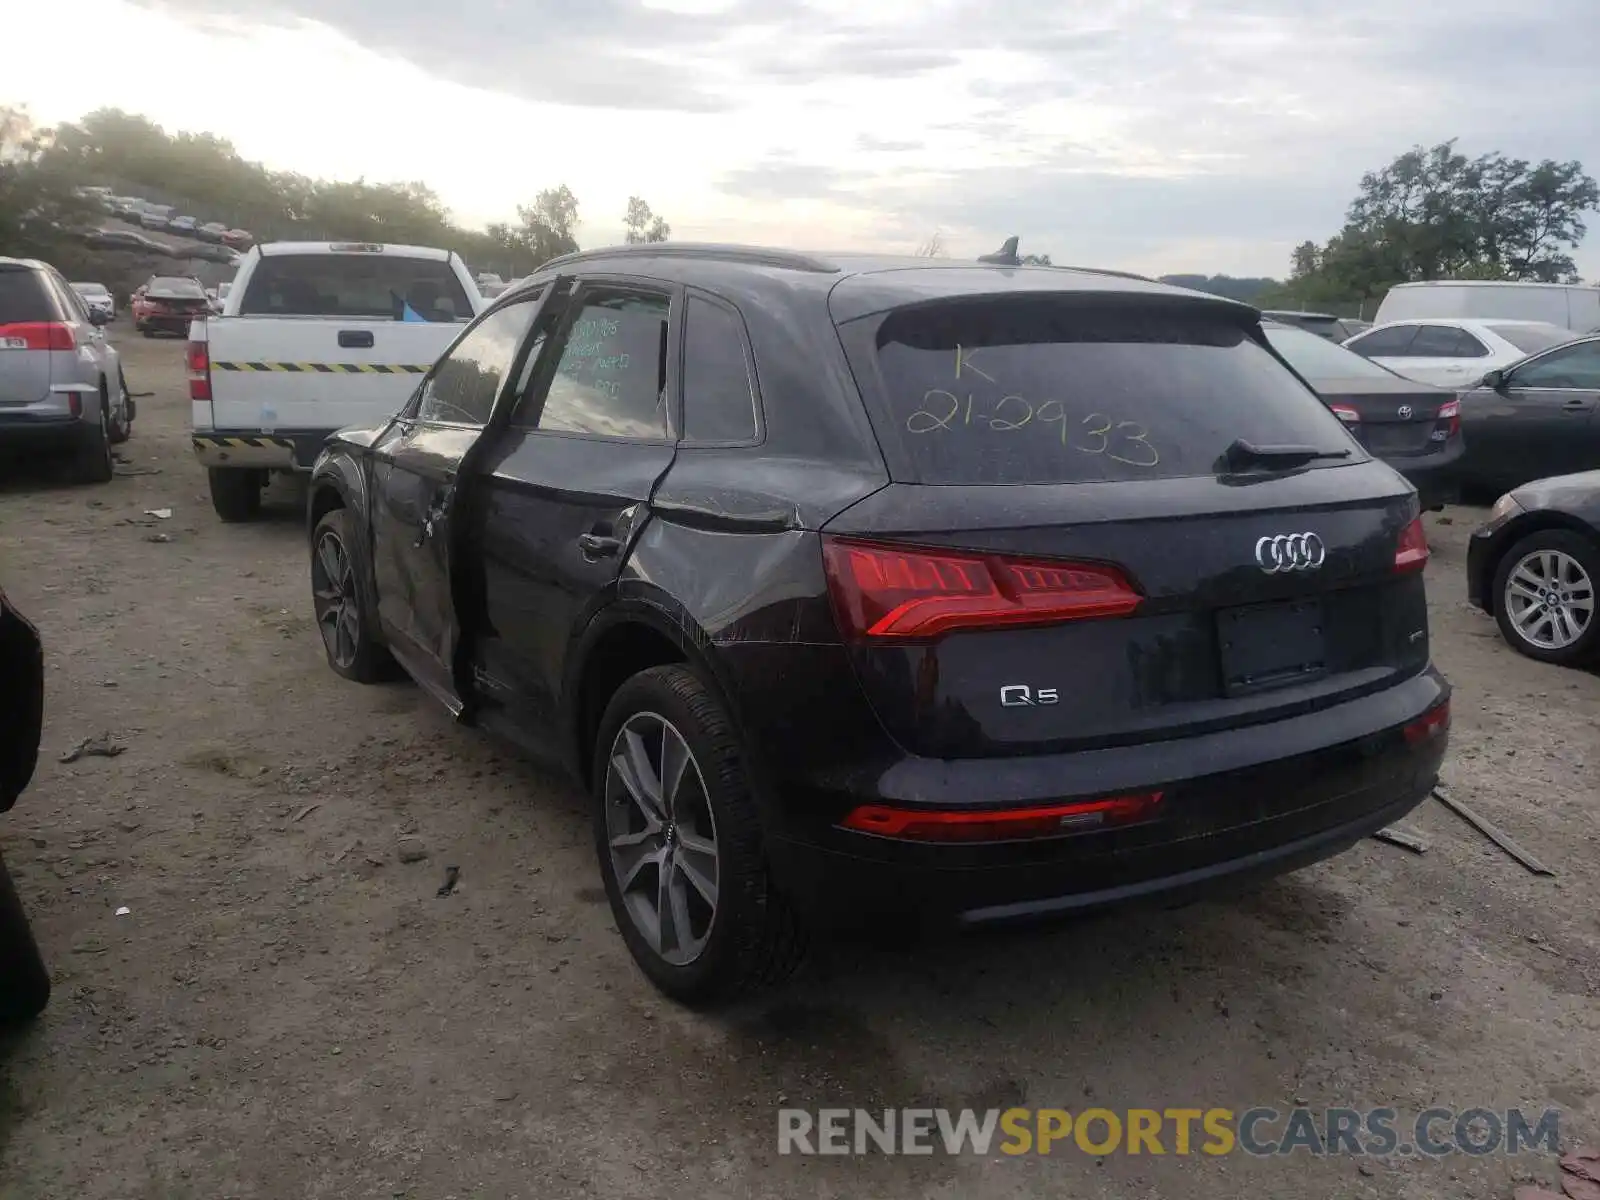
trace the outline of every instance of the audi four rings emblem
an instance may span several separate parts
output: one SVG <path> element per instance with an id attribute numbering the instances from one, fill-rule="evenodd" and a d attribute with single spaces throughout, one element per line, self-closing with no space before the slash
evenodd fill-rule
<path id="1" fill-rule="evenodd" d="M 1409 405 L 1400 405 L 1397 410 L 1397 415 L 1400 420 L 1409 420 L 1413 414 L 1413 408 Z"/>
<path id="2" fill-rule="evenodd" d="M 1255 545 L 1255 556 L 1259 566 L 1267 574 L 1318 569 L 1323 565 L 1326 555 L 1325 544 L 1315 532 L 1308 532 L 1261 537 Z"/>

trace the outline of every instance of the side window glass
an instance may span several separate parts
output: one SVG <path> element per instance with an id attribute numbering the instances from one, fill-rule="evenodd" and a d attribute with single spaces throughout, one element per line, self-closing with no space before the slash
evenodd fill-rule
<path id="1" fill-rule="evenodd" d="M 1464 358 L 1483 357 L 1487 355 L 1487 349 L 1467 332 L 1450 327 L 1425 325 L 1419 328 L 1408 352 L 1408 357 L 1449 358 Z"/>
<path id="2" fill-rule="evenodd" d="M 1600 342 L 1589 342 L 1554 351 L 1514 372 L 1511 383 L 1515 387 L 1584 390 L 1600 390 Z"/>
<path id="3" fill-rule="evenodd" d="M 664 441 L 668 436 L 664 360 L 670 305 L 669 296 L 604 286 L 585 291 L 563 337 L 536 424 L 538 430 Z"/>
<path id="4" fill-rule="evenodd" d="M 1402 325 L 1372 332 L 1353 342 L 1348 348 L 1365 357 L 1395 357 L 1406 356 L 1410 345 L 1417 332 L 1417 327 L 1412 325 Z"/>
<path id="5" fill-rule="evenodd" d="M 752 376 L 741 320 L 732 310 L 692 295 L 686 305 L 683 377 L 684 441 L 707 443 L 752 441 L 757 432 Z"/>
<path id="6" fill-rule="evenodd" d="M 448 355 L 437 364 L 423 386 L 416 414 L 418 421 L 481 425 L 487 423 L 505 373 L 511 368 L 524 335 L 537 306 L 534 301 L 522 301 L 498 310 L 473 327 Z"/>

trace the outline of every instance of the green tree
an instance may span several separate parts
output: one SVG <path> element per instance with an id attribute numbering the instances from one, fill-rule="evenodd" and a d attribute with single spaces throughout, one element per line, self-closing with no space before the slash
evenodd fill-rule
<path id="1" fill-rule="evenodd" d="M 628 201 L 625 217 L 625 243 L 630 244 L 655 243 L 668 241 L 671 230 L 670 225 L 662 218 L 654 214 L 648 203 L 638 196 L 631 196 Z"/>
<path id="2" fill-rule="evenodd" d="M 37 129 L 24 110 L 0 107 L 0 247 L 7 255 L 74 262 L 82 254 L 78 233 L 92 223 L 96 211 L 76 192 L 74 179 L 50 157 L 51 132 Z"/>

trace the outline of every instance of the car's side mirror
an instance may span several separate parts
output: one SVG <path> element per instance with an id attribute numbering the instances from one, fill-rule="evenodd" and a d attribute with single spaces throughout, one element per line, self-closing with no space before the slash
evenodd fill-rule
<path id="1" fill-rule="evenodd" d="M 1509 381 L 1509 374 L 1505 370 L 1496 368 L 1486 372 L 1480 381 L 1480 385 L 1497 391 L 1502 390 L 1506 387 Z"/>
<path id="2" fill-rule="evenodd" d="M 109 324 L 112 319 L 112 315 L 102 309 L 91 309 L 88 313 L 88 317 L 91 324 L 95 326 L 103 326 Z"/>

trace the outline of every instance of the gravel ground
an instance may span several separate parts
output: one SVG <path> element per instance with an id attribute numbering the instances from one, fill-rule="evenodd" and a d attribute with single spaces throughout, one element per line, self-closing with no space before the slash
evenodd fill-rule
<path id="1" fill-rule="evenodd" d="M 0 1048 L 0 1196 L 37 1198 L 738 1196 L 1116 1197 L 1509 1197 L 1516 1182 L 1555 1178 L 1550 1155 L 1392 1159 L 1133 1156 L 800 1158 L 776 1153 L 779 1106 L 1324 1106 L 1561 1107 L 1564 1142 L 1600 1141 L 1600 887 L 1600 676 L 1545 667 L 1515 655 L 1463 598 L 1464 539 L 1482 514 L 1461 508 L 1433 521 L 1429 579 L 1436 659 L 1457 686 L 1448 784 L 1560 873 L 1535 878 L 1433 801 L 1408 822 L 1432 842 L 1424 857 L 1372 841 L 1243 899 L 920 947 L 829 947 L 783 992 L 720 1015 L 693 1015 L 659 999 L 630 964 L 599 887 L 582 799 L 570 786 L 446 719 L 409 684 L 362 689 L 327 670 L 310 614 L 299 493 L 275 482 L 263 523 L 222 527 L 187 447 L 181 342 L 138 340 L 119 331 L 133 387 L 151 391 L 112 485 L 71 487 L 43 469 L 0 466 L 0 578 L 42 628 L 50 656 L 45 750 L 34 786 L 0 826 L 0 844 L 33 916 L 56 983 L 47 1016 Z M 110 731 L 127 746 L 119 757 L 56 761 L 77 739 Z M 420 839 L 426 859 L 400 862 L 400 837 Z M 435 896 L 447 865 L 462 872 L 455 895 Z"/>

